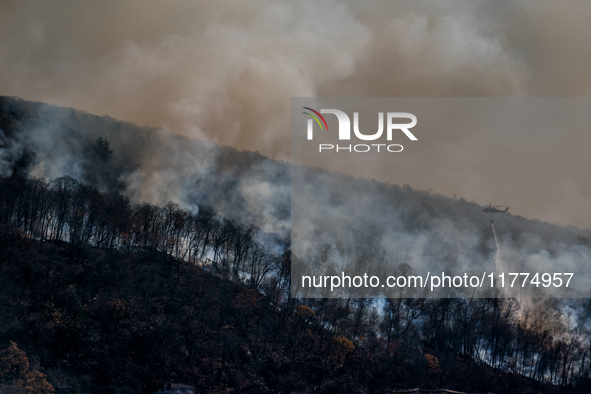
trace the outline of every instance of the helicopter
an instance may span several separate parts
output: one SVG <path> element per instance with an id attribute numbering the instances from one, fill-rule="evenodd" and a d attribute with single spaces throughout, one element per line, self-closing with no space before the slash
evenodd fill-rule
<path id="1" fill-rule="evenodd" d="M 500 208 L 504 206 L 492 206 L 489 202 L 489 206 L 482 209 L 482 212 L 489 213 L 504 213 L 508 211 L 510 207 L 506 206 L 505 210 L 501 210 L 497 208 Z"/>

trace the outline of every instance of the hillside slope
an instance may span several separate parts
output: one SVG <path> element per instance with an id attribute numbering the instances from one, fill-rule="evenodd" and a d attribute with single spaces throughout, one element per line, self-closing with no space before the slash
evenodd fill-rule
<path id="1" fill-rule="evenodd" d="M 491 369 L 453 351 L 425 346 L 425 356 L 403 344 L 388 344 L 384 338 L 347 339 L 348 334 L 341 329 L 334 331 L 327 327 L 326 318 L 332 314 L 335 324 L 340 319 L 346 318 L 355 301 L 347 304 L 326 300 L 309 307 L 292 300 L 280 301 L 242 285 L 218 278 L 196 266 L 157 252 L 131 254 L 54 242 L 39 242 L 13 235 L 1 235 L 0 240 L 0 345 L 14 340 L 41 367 L 55 387 L 69 387 L 78 393 L 150 393 L 169 380 L 194 385 L 201 392 L 233 388 L 235 392 L 382 392 L 386 389 L 419 386 L 429 388 L 444 387 L 471 392 L 583 392 L 572 389 L 564 391 L 515 375 Z"/>

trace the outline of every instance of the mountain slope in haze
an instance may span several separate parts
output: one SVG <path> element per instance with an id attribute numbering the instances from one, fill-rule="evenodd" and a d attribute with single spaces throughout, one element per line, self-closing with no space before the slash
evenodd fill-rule
<path id="1" fill-rule="evenodd" d="M 284 238 L 291 226 L 289 166 L 250 152 L 240 152 L 103 117 L 3 96 L 0 100 L 0 231 L 0 345 L 3 350 L 14 340 L 56 388 L 59 382 L 77 392 L 150 392 L 167 380 L 192 384 L 204 391 L 231 387 L 237 392 L 376 392 L 403 387 L 447 388 L 472 392 L 582 392 L 589 387 L 589 302 L 584 300 L 436 299 L 397 298 L 383 300 L 383 307 L 364 298 L 295 300 L 289 297 L 290 243 Z M 311 261 L 324 254 L 329 265 L 352 257 L 366 263 L 381 260 L 397 266 L 414 253 L 417 265 L 432 258 L 443 264 L 461 258 L 473 264 L 492 262 L 495 247 L 489 220 L 477 204 L 410 188 L 307 169 L 308 185 L 315 193 L 309 209 L 318 213 L 310 243 Z M 579 231 L 506 214 L 496 221 L 501 245 L 523 259 L 535 257 L 537 263 L 584 259 L 590 243 Z M 248 280 L 242 260 L 273 264 L 273 287 Z M 201 253 L 198 258 L 181 259 L 180 237 Z M 336 219 L 350 221 L 337 233 L 324 232 L 320 227 Z M 250 257 L 242 259 L 242 240 L 249 240 Z"/>
<path id="2" fill-rule="evenodd" d="M 107 116 L 96 116 L 80 111 L 8 97 L 0 97 L 0 174 L 25 173 L 50 179 L 68 175 L 79 181 L 93 185 L 102 191 L 119 191 L 136 201 L 163 204 L 171 200 L 185 208 L 197 210 L 199 204 L 214 208 L 226 217 L 262 226 L 276 226 L 267 230 L 281 231 L 289 218 L 289 193 L 284 190 L 289 184 L 289 169 L 286 164 L 271 161 L 256 152 L 239 152 L 232 148 L 218 146 L 210 142 L 193 140 L 159 129 L 148 127 L 139 127 L 131 123 L 118 121 Z M 112 154 L 105 160 L 93 149 L 98 138 L 106 139 Z M 264 197 L 263 206 L 256 191 L 262 183 L 271 188 Z"/>
<path id="3" fill-rule="evenodd" d="M 291 231 L 298 241 L 293 253 L 302 258 L 302 267 L 316 267 L 320 272 L 339 271 L 345 267 L 355 272 L 365 272 L 372 267 L 379 267 L 379 271 L 388 272 L 402 264 L 408 264 L 416 271 L 434 269 L 460 272 L 490 271 L 500 262 L 516 261 L 521 267 L 542 272 L 578 272 L 583 262 L 591 260 L 591 244 L 588 232 L 515 216 L 510 213 L 494 216 L 498 245 L 495 241 L 490 221 L 493 216 L 484 214 L 476 203 L 413 189 L 407 185 L 393 185 L 331 173 L 319 169 L 303 168 L 304 186 L 298 193 L 305 201 L 305 231 L 293 226 L 291 214 L 291 170 L 289 164 L 269 159 L 256 153 L 218 146 L 210 142 L 193 140 L 159 129 L 139 126 L 75 110 L 8 97 L 0 97 L 0 174 L 7 176 L 21 173 L 51 179 L 66 175 L 105 192 L 118 191 L 133 201 L 164 205 L 169 201 L 194 212 L 211 209 L 229 220 L 256 228 L 263 233 L 276 235 L 265 238 L 268 249 L 282 249 L 272 239 L 285 238 Z M 582 289 L 591 288 L 591 280 L 581 275 L 577 280 Z M 96 145 L 99 139 L 105 141 L 102 146 Z M 357 293 L 359 297 L 376 295 Z M 504 253 L 497 256 L 498 247 Z"/>

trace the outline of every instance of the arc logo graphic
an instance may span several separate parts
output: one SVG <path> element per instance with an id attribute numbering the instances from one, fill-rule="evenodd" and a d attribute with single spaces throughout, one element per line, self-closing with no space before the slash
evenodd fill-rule
<path id="1" fill-rule="evenodd" d="M 336 109 L 321 109 L 319 112 L 309 107 L 301 107 L 311 112 L 303 112 L 303 114 L 310 116 L 307 123 L 307 140 L 313 140 L 314 134 L 314 120 L 323 132 L 325 127 L 328 132 L 328 126 L 326 121 L 322 114 L 332 114 L 336 116 L 339 124 L 338 131 L 338 139 L 341 141 L 351 140 L 351 122 L 349 116 L 343 111 Z M 416 136 L 409 130 L 418 124 L 416 116 L 410 113 L 402 112 L 388 112 L 386 115 L 386 137 L 388 141 L 392 141 L 395 129 L 401 131 L 412 141 L 417 141 Z M 365 141 L 374 141 L 382 137 L 384 130 L 384 112 L 378 112 L 378 130 L 373 134 L 363 134 L 359 128 L 359 112 L 353 112 L 353 131 L 356 138 Z M 375 146 L 379 152 L 381 147 L 387 146 L 384 144 L 358 144 L 356 145 L 342 146 L 336 145 L 337 152 L 341 150 L 352 152 L 368 152 Z M 404 148 L 399 144 L 389 144 L 385 149 L 390 152 L 401 152 Z M 335 149 L 334 144 L 319 144 L 319 152 Z M 410 119 L 409 123 L 395 123 L 395 119 Z"/>
<path id="2" fill-rule="evenodd" d="M 328 132 L 328 127 L 326 122 L 323 116 L 317 111 L 311 108 L 307 107 L 303 107 L 303 108 L 311 111 L 315 114 L 322 119 L 323 122 L 326 127 L 326 128 Z M 311 140 L 313 131 L 312 128 L 313 125 L 310 118 L 308 121 L 308 140 Z M 322 125 L 317 117 L 307 112 L 302 112 L 305 114 L 310 116 L 317 122 L 321 129 L 322 131 Z"/>

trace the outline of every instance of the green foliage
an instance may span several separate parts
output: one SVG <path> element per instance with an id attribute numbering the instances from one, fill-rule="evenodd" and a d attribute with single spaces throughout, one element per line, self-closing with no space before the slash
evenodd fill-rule
<path id="1" fill-rule="evenodd" d="M 69 285 L 67 292 L 70 298 L 71 303 L 71 307 L 75 313 L 78 318 L 83 318 L 84 313 L 82 304 L 76 293 L 75 287 L 72 284 L 70 287 Z"/>

